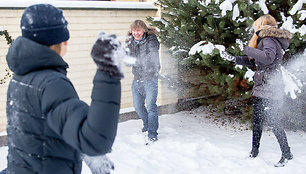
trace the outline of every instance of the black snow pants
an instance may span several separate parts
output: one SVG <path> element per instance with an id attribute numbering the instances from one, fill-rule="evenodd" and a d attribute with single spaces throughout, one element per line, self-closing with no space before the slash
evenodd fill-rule
<path id="1" fill-rule="evenodd" d="M 281 123 L 281 114 L 279 110 L 281 106 L 281 105 L 272 100 L 256 97 L 254 97 L 253 104 L 253 131 L 252 144 L 252 148 L 256 148 L 258 149 L 260 145 L 260 141 L 262 134 L 264 121 L 267 120 L 269 126 L 272 127 L 272 130 L 276 137 L 280 146 L 283 155 L 290 153 L 290 148 L 288 145 L 286 134 L 283 127 Z"/>

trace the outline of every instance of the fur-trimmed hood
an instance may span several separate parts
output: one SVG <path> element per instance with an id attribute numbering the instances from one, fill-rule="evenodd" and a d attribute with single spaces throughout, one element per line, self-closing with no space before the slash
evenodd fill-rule
<path id="1" fill-rule="evenodd" d="M 259 38 L 272 37 L 276 38 L 280 43 L 282 47 L 284 50 L 288 48 L 290 43 L 290 39 L 292 38 L 292 34 L 287 30 L 280 29 L 272 26 L 265 26 L 257 32 L 257 34 Z"/>
<path id="2" fill-rule="evenodd" d="M 151 35 L 149 34 L 153 34 L 157 35 L 158 33 L 157 29 L 153 27 L 148 27 L 148 34 Z"/>
<path id="3" fill-rule="evenodd" d="M 148 27 L 148 32 L 145 32 L 143 36 L 143 38 L 145 41 L 148 36 L 151 37 L 156 37 L 156 36 L 158 33 L 157 29 L 153 27 Z M 130 31 L 128 31 L 126 40 L 125 41 L 127 45 L 131 44 L 131 41 L 135 38 L 132 36 L 132 32 Z"/>
<path id="4" fill-rule="evenodd" d="M 259 30 L 258 36 L 262 38 L 267 37 L 272 37 L 279 38 L 290 39 L 292 38 L 292 34 L 287 30 L 280 29 L 275 27 L 270 27 L 272 26 L 268 27 L 267 27 L 263 29 Z"/>
<path id="5" fill-rule="evenodd" d="M 149 35 L 153 34 L 157 35 L 158 33 L 157 29 L 153 27 L 148 27 L 148 31 L 147 34 Z M 131 31 L 128 31 L 128 35 L 127 33 L 128 36 L 132 35 Z"/>

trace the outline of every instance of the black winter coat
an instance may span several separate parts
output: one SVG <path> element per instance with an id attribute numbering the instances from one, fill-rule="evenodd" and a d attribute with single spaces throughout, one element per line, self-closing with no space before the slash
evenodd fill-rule
<path id="1" fill-rule="evenodd" d="M 144 33 L 143 39 L 137 43 L 134 39 L 131 33 L 127 42 L 127 48 L 128 48 L 130 52 L 130 56 L 135 57 L 136 61 L 135 66 L 134 64 L 132 68 L 132 72 L 134 75 L 134 79 L 137 80 L 149 80 L 153 78 L 157 78 L 160 69 L 159 50 L 160 45 L 156 36 L 154 33 L 155 31 L 154 29 L 150 29 L 148 33 Z"/>
<path id="2" fill-rule="evenodd" d="M 283 56 L 283 50 L 285 50 L 289 47 L 291 35 L 289 31 L 280 29 L 273 27 L 261 30 L 257 33 L 258 37 L 257 48 L 253 48 L 246 46 L 244 49 L 244 53 L 248 56 L 236 56 L 236 63 L 238 64 L 250 66 L 256 66 L 256 71 L 254 75 L 254 84 L 252 92 L 252 95 L 257 97 L 271 99 L 277 99 L 278 96 L 274 95 L 282 92 L 283 85 L 282 80 L 276 79 L 278 80 L 270 79 L 278 73 L 280 76 L 280 67 L 282 62 Z M 254 60 L 249 59 L 251 56 Z"/>
<path id="3" fill-rule="evenodd" d="M 23 37 L 19 37 L 12 43 L 7 55 L 7 61 L 10 69 L 14 72 L 14 76 L 10 82 L 7 94 L 7 112 L 8 156 L 8 173 L 25 174 L 31 174 L 35 173 L 44 174 L 77 174 L 81 173 L 82 164 L 80 155 L 83 153 L 92 156 L 101 155 L 110 152 L 112 146 L 116 135 L 120 106 L 121 89 L 120 80 L 112 78 L 98 70 L 94 78 L 94 86 L 92 92 L 92 101 L 91 106 L 80 100 L 71 82 L 66 76 L 67 63 L 56 53 L 47 47 L 36 43 Z"/>

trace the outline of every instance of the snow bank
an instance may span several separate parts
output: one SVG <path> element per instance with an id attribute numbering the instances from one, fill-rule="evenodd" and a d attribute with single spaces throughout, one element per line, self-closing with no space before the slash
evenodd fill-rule
<path id="1" fill-rule="evenodd" d="M 125 174 L 129 173 L 138 174 L 167 174 L 171 173 L 180 174 L 201 174 L 205 173 L 214 174 L 231 174 L 235 173 L 240 174 L 244 173 L 251 174 L 285 174 L 290 173 L 303 174 L 306 168 L 306 162 L 304 158 L 306 154 L 303 144 L 306 143 L 306 137 L 304 132 L 287 132 L 288 137 L 294 156 L 294 160 L 289 162 L 287 166 L 280 169 L 273 166 L 279 159 L 281 154 L 278 144 L 272 132 L 265 129 L 262 139 L 259 157 L 255 159 L 248 158 L 248 154 L 251 148 L 251 130 L 247 130 L 248 126 L 240 124 L 235 121 L 230 122 L 224 117 L 214 121 L 218 114 L 212 113 L 206 108 L 202 107 L 191 111 L 185 111 L 174 114 L 164 115 L 160 117 L 159 141 L 149 146 L 145 146 L 146 135 L 140 131 L 142 124 L 140 120 L 132 120 L 119 124 L 118 135 L 115 142 L 112 153 L 108 155 L 113 161 L 115 165 L 114 174 Z M 85 165 L 82 174 L 88 174 L 91 172 Z"/>
<path id="2" fill-rule="evenodd" d="M 208 108 L 202 107 L 193 110 L 160 116 L 159 140 L 155 143 L 149 146 L 144 145 L 147 135 L 141 132 L 142 120 L 132 120 L 119 123 L 116 140 L 115 140 L 112 152 L 108 156 L 114 163 L 115 169 L 111 174 L 201 174 L 205 173 L 210 174 L 284 174 L 292 173 L 297 174 L 304 174 L 306 169 L 306 163 L 305 159 L 306 153 L 305 149 L 306 139 L 306 133 L 298 131 L 292 132 L 287 130 L 287 136 L 294 158 L 283 168 L 275 168 L 273 165 L 280 159 L 281 153 L 276 139 L 271 131 L 265 128 L 262 137 L 259 156 L 255 159 L 247 158 L 251 148 L 252 131 L 247 128 L 250 126 L 243 125 L 236 121 L 229 121 L 228 117 L 216 113 L 210 112 Z M 0 171 L 6 167 L 7 147 L 0 147 Z M 84 163 L 82 171 L 82 174 L 91 174 L 91 170 Z"/>
<path id="3" fill-rule="evenodd" d="M 0 131 L 0 136 L 8 135 L 7 134 L 7 132 L 5 131 L 1 132 Z"/>

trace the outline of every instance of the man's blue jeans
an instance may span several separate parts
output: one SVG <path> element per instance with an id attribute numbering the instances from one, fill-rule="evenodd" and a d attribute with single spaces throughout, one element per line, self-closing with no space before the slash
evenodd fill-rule
<path id="1" fill-rule="evenodd" d="M 0 171 L 0 174 L 6 174 L 7 173 L 7 169 L 3 169 L 5 170 Z"/>
<path id="2" fill-rule="evenodd" d="M 157 99 L 158 91 L 158 79 L 156 78 L 157 79 L 147 80 L 133 80 L 132 86 L 133 102 L 135 110 L 140 118 L 143 120 L 143 124 L 144 128 L 147 128 L 148 132 L 148 137 L 151 138 L 157 138 L 157 130 L 159 126 L 158 119 L 158 112 L 156 103 Z"/>

